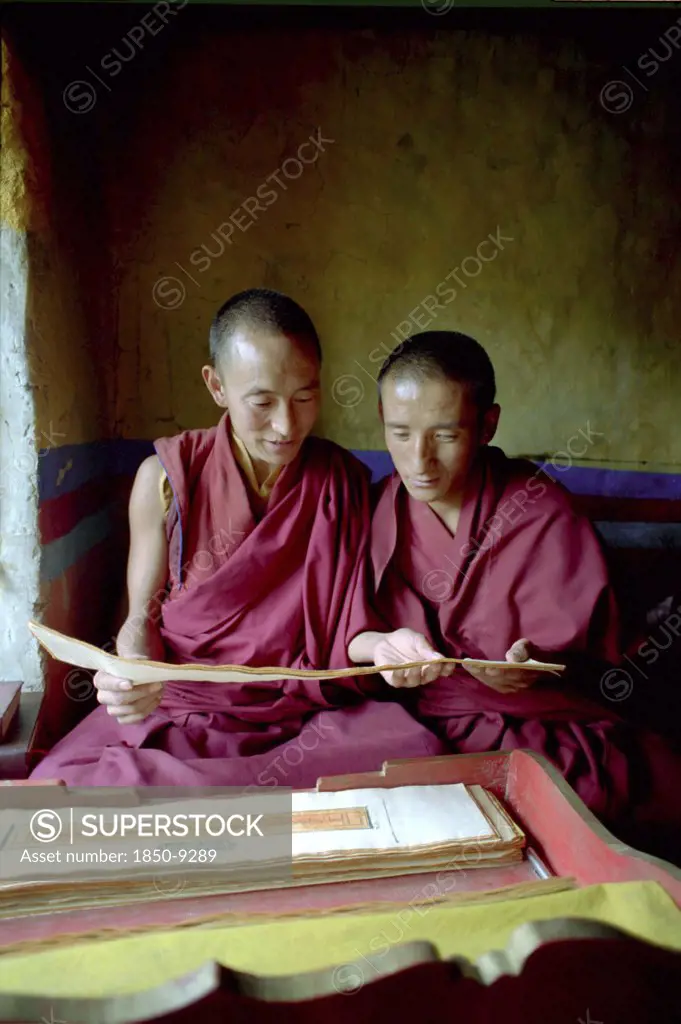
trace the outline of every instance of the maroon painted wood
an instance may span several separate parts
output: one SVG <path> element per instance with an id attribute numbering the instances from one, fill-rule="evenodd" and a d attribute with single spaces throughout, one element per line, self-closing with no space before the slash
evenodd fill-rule
<path id="1" fill-rule="evenodd" d="M 388 762 L 381 773 L 365 773 L 320 780 L 319 788 L 325 790 L 460 782 L 484 786 L 500 798 L 557 875 L 575 877 L 580 885 L 614 882 L 653 880 L 659 882 L 681 908 L 681 871 L 670 864 L 633 849 L 615 838 L 595 817 L 545 758 L 530 751 L 515 750 L 487 754 L 455 755 L 433 758 Z"/>

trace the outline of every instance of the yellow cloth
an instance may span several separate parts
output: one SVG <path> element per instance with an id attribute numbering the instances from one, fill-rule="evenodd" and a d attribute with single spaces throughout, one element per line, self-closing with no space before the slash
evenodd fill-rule
<path id="1" fill-rule="evenodd" d="M 231 437 L 232 447 L 235 457 L 253 491 L 260 497 L 264 499 L 268 499 L 282 468 L 277 466 L 271 469 L 263 484 L 258 484 L 256 475 L 252 460 L 244 444 L 232 430 Z"/>
<path id="2" fill-rule="evenodd" d="M 244 444 L 232 429 L 231 436 L 232 449 L 236 460 L 253 492 L 262 499 L 268 499 L 281 471 L 281 467 L 274 467 L 270 472 L 262 484 L 258 484 L 257 478 L 252 460 Z M 162 505 L 164 510 L 164 518 L 167 517 L 173 498 L 172 489 L 165 471 L 163 471 L 160 480 L 160 489 Z"/>
<path id="3" fill-rule="evenodd" d="M 33 993 L 53 996 L 100 997 L 143 990 L 185 974 L 212 960 L 236 969 L 260 975 L 285 975 L 353 963 L 364 955 L 383 956 L 388 948 L 416 940 L 433 942 L 443 958 L 461 955 L 472 961 L 487 951 L 504 947 L 512 931 L 525 922 L 564 917 L 582 917 L 617 926 L 639 938 L 672 949 L 681 950 L 681 913 L 665 890 L 656 882 L 609 883 L 542 896 L 478 905 L 420 908 L 421 913 L 405 908 L 400 919 L 397 912 L 349 913 L 219 928 L 188 928 L 112 940 L 98 940 L 33 954 L 0 956 L 0 992 Z M 365 962 L 366 981 L 370 980 L 372 968 Z"/>

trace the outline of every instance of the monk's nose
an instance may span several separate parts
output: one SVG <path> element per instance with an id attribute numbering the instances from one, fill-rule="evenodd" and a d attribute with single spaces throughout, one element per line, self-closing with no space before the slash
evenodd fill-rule
<path id="1" fill-rule="evenodd" d="M 276 412 L 272 420 L 272 428 L 281 438 L 286 439 L 292 435 L 294 427 L 294 418 L 292 410 L 285 406 L 281 406 Z"/>
<path id="2" fill-rule="evenodd" d="M 431 460 L 430 455 L 429 447 L 425 439 L 416 442 L 413 454 L 413 464 L 416 472 L 421 472 L 426 470 Z"/>

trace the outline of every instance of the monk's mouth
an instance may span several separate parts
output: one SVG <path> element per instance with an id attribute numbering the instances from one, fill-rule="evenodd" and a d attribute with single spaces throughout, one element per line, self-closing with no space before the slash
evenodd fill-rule
<path id="1" fill-rule="evenodd" d="M 282 450 L 286 450 L 294 447 L 297 442 L 293 441 L 281 442 L 266 440 L 265 443 L 276 449 Z"/>
<path id="2" fill-rule="evenodd" d="M 418 489 L 431 489 L 437 485 L 439 481 L 439 478 L 435 478 L 430 480 L 424 481 L 412 480 L 411 482 L 412 486 Z"/>

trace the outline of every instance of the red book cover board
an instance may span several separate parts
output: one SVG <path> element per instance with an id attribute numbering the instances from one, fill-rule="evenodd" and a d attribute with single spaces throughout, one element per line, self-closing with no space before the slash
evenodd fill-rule
<path id="1" fill-rule="evenodd" d="M 5 738 L 18 711 L 22 682 L 0 682 L 0 743 Z"/>

